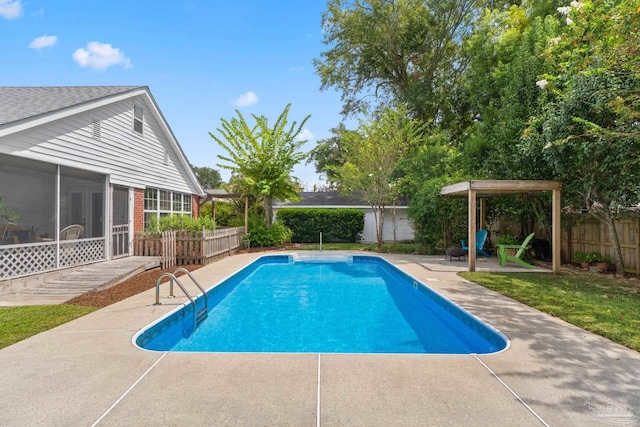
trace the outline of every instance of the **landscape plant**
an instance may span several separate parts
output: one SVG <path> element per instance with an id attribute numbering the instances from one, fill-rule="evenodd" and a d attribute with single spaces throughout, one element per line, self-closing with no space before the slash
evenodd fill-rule
<path id="1" fill-rule="evenodd" d="M 361 209 L 349 208 L 289 208 L 279 210 L 277 216 L 278 220 L 291 229 L 293 234 L 292 242 L 301 243 L 307 243 L 318 242 L 321 232 L 323 242 L 358 242 L 364 227 L 364 213 Z"/>
<path id="2" fill-rule="evenodd" d="M 383 245 L 384 214 L 385 207 L 396 205 L 400 196 L 402 187 L 397 172 L 401 163 L 413 150 L 417 146 L 425 131 L 425 124 L 408 118 L 406 109 L 401 105 L 395 108 L 387 107 L 377 114 L 361 120 L 357 131 L 345 134 L 345 163 L 335 169 L 341 192 L 356 194 L 371 206 L 376 227 L 376 237 L 378 245 Z"/>
<path id="3" fill-rule="evenodd" d="M 248 229 L 248 236 L 246 240 L 247 247 L 268 247 L 279 246 L 290 242 L 293 234 L 290 229 L 277 220 L 271 226 L 267 228 L 263 218 L 253 215 L 249 216 Z"/>
<path id="4" fill-rule="evenodd" d="M 219 136 L 210 132 L 209 134 L 226 153 L 217 157 L 227 163 L 217 164 L 221 168 L 229 170 L 247 193 L 261 199 L 264 209 L 266 228 L 270 227 L 273 221 L 273 201 L 276 197 L 281 200 L 297 200 L 299 187 L 297 179 L 292 176 L 293 167 L 305 159 L 307 154 L 299 150 L 307 141 L 298 137 L 310 116 L 306 116 L 299 124 L 294 120 L 290 125 L 287 118 L 292 104 L 288 104 L 271 127 L 268 118 L 264 116 L 251 115 L 255 123 L 250 126 L 240 111 L 236 110 L 237 116 L 229 120 L 221 119 L 221 127 L 217 129 Z"/>
<path id="5" fill-rule="evenodd" d="M 640 9 L 635 0 L 574 2 L 558 10 L 566 22 L 564 29 L 553 43 L 549 43 L 547 56 L 554 69 L 537 83 L 546 97 L 543 114 L 532 121 L 530 139 L 541 141 L 535 149 L 543 152 L 547 163 L 552 166 L 556 178 L 562 180 L 565 205 L 579 209 L 583 206 L 593 216 L 606 225 L 614 256 L 617 275 L 624 275 L 624 262 L 615 222 L 620 213 L 640 202 L 640 128 L 637 123 L 640 117 Z"/>
<path id="6" fill-rule="evenodd" d="M 161 232 L 173 230 L 182 230 L 192 232 L 201 233 L 203 229 L 206 230 L 214 230 L 216 227 L 214 221 L 209 217 L 203 217 L 203 216 L 195 218 L 187 215 L 170 215 L 158 217 L 157 215 L 151 215 L 149 219 L 147 227 L 144 231 L 149 232 Z"/>

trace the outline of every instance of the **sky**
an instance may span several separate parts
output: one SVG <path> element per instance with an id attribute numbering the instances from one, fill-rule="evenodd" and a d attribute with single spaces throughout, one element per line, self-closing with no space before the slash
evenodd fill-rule
<path id="1" fill-rule="evenodd" d="M 226 181 L 230 173 L 219 168 L 217 155 L 225 153 L 208 134 L 220 127 L 221 119 L 235 118 L 237 108 L 247 119 L 252 114 L 267 116 L 273 124 L 288 103 L 292 104 L 288 119 L 299 121 L 310 115 L 302 134 L 308 141 L 303 148 L 305 152 L 315 147 L 318 140 L 330 137 L 330 129 L 340 124 L 341 103 L 339 94 L 332 90 L 320 92 L 320 81 L 311 62 L 327 48 L 322 42 L 321 14 L 326 10 L 326 0 L 235 0 L 231 1 L 209 0 L 112 0 L 108 1 L 34 0 L 0 0 L 0 86 L 135 85 L 148 86 L 189 160 L 194 166 L 207 166 L 219 170 Z M 309 187 L 321 181 L 310 164 L 296 166 L 293 174 Z"/>

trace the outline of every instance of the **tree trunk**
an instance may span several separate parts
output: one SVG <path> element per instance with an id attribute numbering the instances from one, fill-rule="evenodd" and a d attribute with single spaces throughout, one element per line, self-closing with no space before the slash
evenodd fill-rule
<path id="1" fill-rule="evenodd" d="M 377 205 L 379 206 L 372 206 L 374 216 L 374 220 L 376 227 L 376 231 L 377 245 L 380 249 L 383 243 L 383 236 L 382 231 L 383 233 L 384 215 L 384 206 Z"/>
<path id="2" fill-rule="evenodd" d="M 392 209 L 392 216 L 393 234 L 393 241 L 394 245 L 397 241 L 396 228 L 396 210 L 395 205 Z"/>
<path id="3" fill-rule="evenodd" d="M 616 228 L 615 227 L 615 222 L 613 216 L 607 211 L 605 211 L 606 224 L 608 229 L 609 234 L 609 238 L 613 246 L 613 250 L 616 267 L 616 276 L 624 276 L 625 271 L 623 257 L 620 245 L 620 243 Z"/>
<path id="4" fill-rule="evenodd" d="M 615 225 L 615 220 L 609 209 L 602 207 L 605 204 L 597 205 L 590 203 L 587 199 L 587 207 L 592 216 L 605 223 L 607 227 L 609 235 L 609 239 L 612 244 L 614 259 L 616 266 L 616 276 L 623 276 L 625 271 L 624 268 L 624 263 L 620 243 Z"/>
<path id="5" fill-rule="evenodd" d="M 273 220 L 273 210 L 272 199 L 264 195 L 263 200 L 265 215 L 266 227 L 269 228 L 271 227 Z"/>

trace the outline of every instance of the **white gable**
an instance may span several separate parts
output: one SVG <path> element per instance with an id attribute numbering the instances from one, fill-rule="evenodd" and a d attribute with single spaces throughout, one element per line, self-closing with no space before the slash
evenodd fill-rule
<path id="1" fill-rule="evenodd" d="M 140 188 L 154 187 L 192 194 L 204 194 L 174 138 L 149 95 L 144 89 L 134 95 L 106 102 L 102 100 L 94 104 L 85 105 L 71 112 L 55 114 L 5 130 L 0 138 L 0 152 L 7 154 L 110 174 L 110 183 Z M 134 104 L 143 108 L 143 134 L 134 131 L 133 119 Z"/>

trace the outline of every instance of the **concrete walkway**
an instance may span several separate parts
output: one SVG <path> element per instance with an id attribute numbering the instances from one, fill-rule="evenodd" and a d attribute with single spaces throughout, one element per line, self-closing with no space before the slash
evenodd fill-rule
<path id="1" fill-rule="evenodd" d="M 149 257 L 134 256 L 90 264 L 79 267 L 51 272 L 22 278 L 0 281 L 0 306 L 20 306 L 31 305 L 60 304 L 84 293 L 106 289 L 149 269 L 160 267 L 160 257 Z"/>
<path id="2" fill-rule="evenodd" d="M 162 306 L 153 306 L 153 289 L 3 349 L 0 355 L 0 425 L 87 425 L 113 426 L 144 425 L 260 425 L 325 426 L 346 425 L 369 426 L 538 426 L 639 425 L 640 399 L 640 354 L 459 278 L 455 273 L 466 266 L 434 257 L 403 255 L 384 255 L 389 261 L 498 329 L 510 338 L 510 347 L 501 353 L 489 355 L 275 354 L 149 352 L 138 349 L 130 342 L 136 331 L 185 302 L 185 298 L 167 299 L 168 289 L 162 289 Z M 193 273 L 208 288 L 255 259 L 258 254 L 243 254 L 223 259 Z"/>

